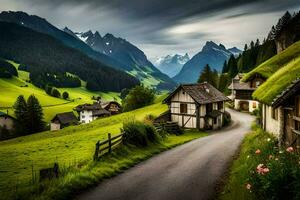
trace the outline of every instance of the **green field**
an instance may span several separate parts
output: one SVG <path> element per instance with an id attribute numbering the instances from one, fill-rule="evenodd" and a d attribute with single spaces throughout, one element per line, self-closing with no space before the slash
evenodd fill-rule
<path id="1" fill-rule="evenodd" d="M 102 92 L 92 92 L 83 87 L 75 88 L 61 88 L 59 89 L 61 93 L 65 91 L 69 92 L 70 100 L 66 100 L 52 97 L 46 94 L 45 91 L 25 81 L 29 79 L 29 73 L 22 71 L 18 71 L 20 77 L 15 77 L 11 79 L 0 79 L 0 111 L 4 112 L 8 111 L 10 115 L 14 114 L 11 108 L 19 95 L 24 95 L 26 99 L 33 93 L 39 100 L 43 108 L 45 116 L 45 121 L 48 122 L 58 113 L 72 111 L 74 107 L 80 104 L 87 103 L 92 103 L 91 96 L 101 96 L 103 100 L 115 100 L 120 101 L 119 93 L 111 92 L 104 93 Z M 12 62 L 11 63 L 18 67 L 18 65 Z"/>
<path id="2" fill-rule="evenodd" d="M 55 161 L 65 165 L 69 165 L 76 161 L 90 160 L 93 154 L 95 144 L 98 139 L 102 140 L 107 137 L 107 133 L 118 134 L 124 120 L 134 117 L 138 120 L 141 120 L 148 114 L 158 115 L 166 110 L 167 106 L 157 102 L 156 104 L 130 112 L 117 115 L 107 118 L 100 119 L 88 124 L 65 128 L 65 129 L 55 132 L 51 132 L 49 131 L 28 136 L 16 138 L 11 140 L 0 142 L 0 167 L 1 170 L 0 175 L 0 191 L 6 190 L 18 183 L 28 182 L 31 178 L 32 164 L 35 170 L 51 166 Z"/>

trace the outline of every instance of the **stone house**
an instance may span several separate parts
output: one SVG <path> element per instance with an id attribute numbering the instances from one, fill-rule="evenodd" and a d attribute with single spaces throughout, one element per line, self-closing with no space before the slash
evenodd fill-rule
<path id="1" fill-rule="evenodd" d="M 92 104 L 86 104 L 80 105 L 75 108 L 75 111 L 77 111 L 79 116 L 79 119 L 80 123 L 89 123 L 95 120 L 100 117 L 104 117 L 112 115 L 111 114 L 111 113 L 103 108 L 102 109 L 101 103 L 96 102 Z"/>
<path id="2" fill-rule="evenodd" d="M 0 126 L 2 127 L 6 127 L 6 129 L 10 131 L 13 130 L 15 120 L 16 119 L 6 113 L 0 111 Z"/>
<path id="3" fill-rule="evenodd" d="M 186 128 L 209 129 L 217 129 L 223 127 L 223 117 L 225 110 L 225 101 L 231 100 L 222 93 L 208 83 L 204 82 L 199 84 L 184 84 L 177 87 L 163 102 L 168 104 L 169 108 L 170 120 L 173 122 L 177 122 L 180 127 Z"/>

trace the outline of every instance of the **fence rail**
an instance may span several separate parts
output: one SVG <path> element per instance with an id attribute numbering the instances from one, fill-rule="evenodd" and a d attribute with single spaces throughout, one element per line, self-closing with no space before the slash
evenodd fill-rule
<path id="1" fill-rule="evenodd" d="M 98 141 L 95 146 L 95 151 L 93 159 L 96 160 L 97 160 L 102 156 L 105 154 L 113 152 L 112 151 L 112 149 L 116 147 L 123 142 L 123 137 L 124 133 L 122 133 L 113 137 L 112 138 L 110 133 L 108 133 L 108 139 L 103 141 Z"/>

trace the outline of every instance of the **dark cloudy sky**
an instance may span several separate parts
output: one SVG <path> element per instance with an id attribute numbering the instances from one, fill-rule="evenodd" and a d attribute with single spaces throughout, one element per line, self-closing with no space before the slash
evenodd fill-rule
<path id="1" fill-rule="evenodd" d="M 143 50 L 151 58 L 167 54 L 179 53 L 183 53 L 187 52 L 193 55 L 201 49 L 206 40 L 212 40 L 218 43 L 222 43 L 228 47 L 236 46 L 242 48 L 246 42 L 259 38 L 264 38 L 272 25 L 276 23 L 279 17 L 287 10 L 294 11 L 300 9 L 300 0 L 0 0 L 0 10 L 20 10 L 46 18 L 50 22 L 60 28 L 67 26 L 75 31 L 98 30 L 102 35 L 109 32 L 117 36 L 122 37 L 133 43 Z"/>

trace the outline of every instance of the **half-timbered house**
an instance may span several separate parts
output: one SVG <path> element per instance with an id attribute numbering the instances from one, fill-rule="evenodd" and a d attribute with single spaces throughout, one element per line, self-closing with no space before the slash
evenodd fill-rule
<path id="1" fill-rule="evenodd" d="M 222 127 L 223 123 L 223 115 L 225 111 L 225 101 L 229 100 L 226 96 L 211 85 L 205 82 L 198 84 L 185 84 L 181 85 L 173 92 L 162 102 L 166 103 L 169 107 L 170 119 L 172 122 L 176 122 L 182 127 L 186 128 L 209 129 L 217 129 Z"/>

